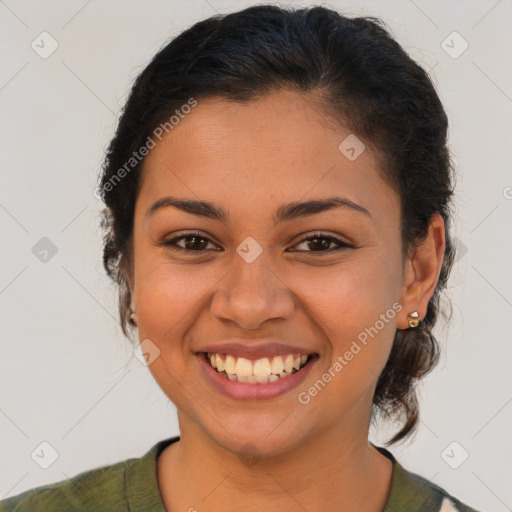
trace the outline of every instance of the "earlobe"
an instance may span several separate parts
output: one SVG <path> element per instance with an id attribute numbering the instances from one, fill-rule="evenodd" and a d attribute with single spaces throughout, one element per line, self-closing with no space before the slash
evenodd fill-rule
<path id="1" fill-rule="evenodd" d="M 403 306 L 403 313 L 408 315 L 407 319 L 402 317 L 399 322 L 402 326 L 397 328 L 404 329 L 416 327 L 426 313 L 429 302 L 435 290 L 440 274 L 444 257 L 445 247 L 445 233 L 444 220 L 440 214 L 436 213 L 431 218 L 427 238 L 415 249 L 414 253 L 406 263 L 405 277 L 402 296 L 400 301 Z M 411 316 L 411 312 L 417 312 L 418 316 Z"/>
<path id="2" fill-rule="evenodd" d="M 131 311 L 130 318 L 135 322 L 137 322 L 137 315 L 134 298 L 133 292 L 131 292 L 131 296 L 130 311 Z"/>

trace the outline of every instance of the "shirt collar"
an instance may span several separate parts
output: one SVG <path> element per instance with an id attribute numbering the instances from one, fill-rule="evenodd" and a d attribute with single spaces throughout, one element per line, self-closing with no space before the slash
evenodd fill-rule
<path id="1" fill-rule="evenodd" d="M 156 443 L 141 459 L 130 459 L 127 463 L 125 478 L 125 490 L 130 511 L 135 512 L 144 512 L 150 510 L 156 512 L 166 512 L 162 497 L 159 490 L 157 475 L 157 458 L 166 447 L 175 442 L 179 441 L 180 436 L 175 436 Z M 442 500 L 442 494 L 433 491 L 429 481 L 404 469 L 397 461 L 391 452 L 382 447 L 374 446 L 379 452 L 392 461 L 393 469 L 391 487 L 383 512 L 394 512 L 398 510 L 406 510 L 410 512 L 419 512 L 438 511 Z"/>

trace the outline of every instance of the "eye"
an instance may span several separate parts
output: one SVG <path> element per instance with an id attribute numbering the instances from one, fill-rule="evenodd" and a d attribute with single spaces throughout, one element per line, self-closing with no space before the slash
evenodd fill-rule
<path id="1" fill-rule="evenodd" d="M 191 252 L 202 252 L 206 250 L 207 243 L 212 243 L 209 238 L 206 237 L 200 233 L 196 232 L 189 232 L 181 235 L 168 240 L 164 240 L 162 243 L 163 246 L 169 247 L 174 250 L 180 251 Z M 177 245 L 180 241 L 184 241 L 184 247 Z M 191 242 L 187 242 L 188 239 Z"/>
<path id="2" fill-rule="evenodd" d="M 355 247 L 335 237 L 329 236 L 325 234 L 318 232 L 311 237 L 304 239 L 295 246 L 296 247 L 306 243 L 308 248 L 314 250 L 306 251 L 298 251 L 301 252 L 309 252 L 324 253 L 331 254 L 347 248 L 353 248 Z M 338 246 L 332 249 L 327 248 L 333 243 Z"/>
<path id="3" fill-rule="evenodd" d="M 169 247 L 173 250 L 187 252 L 194 252 L 201 253 L 208 250 L 208 244 L 214 245 L 209 238 L 197 232 L 187 232 L 171 239 L 162 241 L 161 246 Z M 319 232 L 308 238 L 304 239 L 295 246 L 296 247 L 307 243 L 307 247 L 313 250 L 297 252 L 305 252 L 326 253 L 330 254 L 348 248 L 353 248 L 353 246 L 337 238 Z M 328 248 L 334 243 L 337 247 L 330 249 Z M 183 242 L 184 246 L 177 245 Z"/>

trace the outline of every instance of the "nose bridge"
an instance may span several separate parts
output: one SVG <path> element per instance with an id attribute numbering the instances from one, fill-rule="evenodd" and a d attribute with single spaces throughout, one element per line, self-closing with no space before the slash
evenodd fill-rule
<path id="1" fill-rule="evenodd" d="M 232 272 L 230 274 L 228 290 L 233 299 L 242 298 L 246 300 L 245 295 L 249 295 L 253 300 L 268 302 L 271 297 L 275 295 L 276 291 L 275 289 L 279 287 L 276 281 L 275 271 L 272 271 L 272 261 L 271 251 L 267 248 L 265 248 L 252 237 L 248 237 L 235 249 L 238 257 L 234 259 Z"/>
<path id="2" fill-rule="evenodd" d="M 253 237 L 247 237 L 237 248 L 232 268 L 221 282 L 219 287 L 215 293 L 211 306 L 211 312 L 220 319 L 230 319 L 246 329 L 256 329 L 262 323 L 271 318 L 286 318 L 293 312 L 293 299 L 287 287 L 277 274 L 272 261 L 271 251 L 262 247 Z"/>
<path id="3" fill-rule="evenodd" d="M 233 268 L 233 273 L 237 275 L 233 280 L 236 284 L 240 283 L 242 287 L 249 285 L 254 292 L 268 292 L 270 287 L 274 287 L 276 283 L 272 282 L 275 277 L 275 273 L 271 270 L 272 262 L 272 257 L 269 249 L 264 247 L 250 237 L 249 237 L 238 246 L 236 250 L 239 260 L 235 258 Z"/>

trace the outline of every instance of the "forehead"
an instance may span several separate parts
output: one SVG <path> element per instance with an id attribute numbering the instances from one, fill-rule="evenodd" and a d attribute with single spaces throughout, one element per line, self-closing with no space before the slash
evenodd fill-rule
<path id="1" fill-rule="evenodd" d="M 228 210 L 246 214 L 249 206 L 260 211 L 275 204 L 336 195 L 341 195 L 379 214 L 398 207 L 398 197 L 380 176 L 378 160 L 367 147 L 355 160 L 347 157 L 345 140 L 359 144 L 349 130 L 335 125 L 326 118 L 316 97 L 300 95 L 290 91 L 279 91 L 245 104 L 218 98 L 202 100 L 173 127 L 147 156 L 144 163 L 141 201 L 147 205 L 165 195 L 169 195 L 228 203 Z M 363 145 L 354 148 L 359 151 Z"/>

